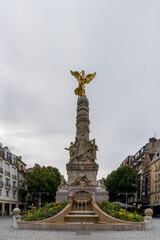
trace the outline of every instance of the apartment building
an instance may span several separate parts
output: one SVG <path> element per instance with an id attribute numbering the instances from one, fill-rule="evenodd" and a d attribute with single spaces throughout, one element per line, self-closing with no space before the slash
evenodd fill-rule
<path id="1" fill-rule="evenodd" d="M 151 191 L 150 196 L 150 207 L 153 208 L 153 213 L 155 214 L 159 214 L 160 217 L 160 148 L 154 155 L 150 164 L 151 166 Z"/>
<path id="2" fill-rule="evenodd" d="M 2 144 L 0 144 L 0 215 L 8 215 L 12 214 L 12 210 L 16 207 L 18 206 L 18 180 L 17 163 L 16 156 L 9 151 L 8 147 L 2 147 Z"/>
<path id="3" fill-rule="evenodd" d="M 19 193 L 18 197 L 19 201 L 19 207 L 21 210 L 22 211 L 26 211 L 27 205 L 26 196 L 24 196 L 24 191 L 22 190 L 26 190 L 26 179 L 25 181 L 26 175 L 26 164 L 22 161 L 22 157 L 20 155 L 18 158 L 17 156 L 17 161 L 18 177 L 18 185 Z"/>
<path id="4" fill-rule="evenodd" d="M 132 204 L 136 204 L 139 208 L 143 208 L 148 205 L 150 204 L 151 188 L 151 164 L 150 164 L 154 155 L 160 148 L 160 139 L 157 139 L 153 137 L 154 138 L 150 138 L 148 143 L 147 143 L 138 150 L 135 155 L 130 155 L 122 162 L 120 166 L 123 166 L 127 164 L 138 171 L 139 179 L 137 192 L 134 197 L 129 197 L 128 202 Z"/>

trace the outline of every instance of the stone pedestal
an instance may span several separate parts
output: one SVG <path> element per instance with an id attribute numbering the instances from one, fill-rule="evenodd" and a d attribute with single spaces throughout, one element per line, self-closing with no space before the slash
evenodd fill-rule
<path id="1" fill-rule="evenodd" d="M 93 185 L 96 185 L 97 183 L 97 178 L 98 168 L 99 168 L 98 164 L 94 163 L 87 163 L 89 164 L 81 163 L 72 164 L 74 163 L 68 163 L 66 166 L 68 178 L 68 183 L 69 185 L 73 183 L 76 179 L 80 177 L 87 176 L 87 178 L 91 180 Z"/>
<path id="2" fill-rule="evenodd" d="M 58 190 L 56 193 L 56 201 L 57 203 L 61 203 L 68 202 L 69 199 L 68 194 L 68 190 Z"/>

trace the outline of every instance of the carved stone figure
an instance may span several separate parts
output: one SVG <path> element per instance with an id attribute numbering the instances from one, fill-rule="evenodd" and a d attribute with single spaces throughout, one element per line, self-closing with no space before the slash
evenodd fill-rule
<path id="1" fill-rule="evenodd" d="M 95 159 L 96 159 L 96 151 L 98 151 L 98 147 L 95 143 L 95 139 L 94 138 L 91 142 L 92 144 L 92 148 L 91 146 L 92 152 L 92 158 Z"/>
<path id="2" fill-rule="evenodd" d="M 68 187 L 67 183 L 64 177 L 65 176 L 61 176 L 61 182 L 58 188 L 59 190 L 62 189 L 60 190 L 64 189 L 67 189 Z"/>
<path id="3" fill-rule="evenodd" d="M 69 148 L 64 148 L 67 150 L 69 150 L 70 158 L 71 159 L 74 157 L 75 153 L 74 145 L 73 142 L 71 142 Z"/>
<path id="4" fill-rule="evenodd" d="M 85 96 L 86 98 L 85 89 L 85 84 L 91 83 L 89 82 L 94 79 L 96 75 L 96 72 L 92 74 L 85 75 L 85 71 L 83 69 L 80 73 L 77 71 L 73 72 L 72 70 L 70 71 L 72 75 L 76 78 L 79 83 L 78 89 L 77 87 L 75 90 L 75 94 L 79 96 Z"/>
<path id="5" fill-rule="evenodd" d="M 70 185 L 75 186 L 79 186 L 80 184 L 81 189 L 82 189 L 87 186 L 90 186 L 91 185 L 91 181 L 88 179 L 86 175 L 85 175 L 81 177 L 79 177 Z"/>
<path id="6" fill-rule="evenodd" d="M 103 188 L 101 189 L 106 189 L 104 182 L 104 179 L 103 178 L 97 181 L 99 187 Z"/>

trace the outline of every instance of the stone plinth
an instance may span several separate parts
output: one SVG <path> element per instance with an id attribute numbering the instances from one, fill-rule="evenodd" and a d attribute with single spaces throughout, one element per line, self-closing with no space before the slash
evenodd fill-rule
<path id="1" fill-rule="evenodd" d="M 99 168 L 98 164 L 94 163 L 87 163 L 89 164 L 81 163 L 72 164 L 74 163 L 68 163 L 66 166 L 68 178 L 68 183 L 69 185 L 73 183 L 79 177 L 81 177 L 85 175 L 87 176 L 87 178 L 92 180 L 92 184 L 95 185 L 97 184 L 97 176 L 98 168 Z"/>
<path id="2" fill-rule="evenodd" d="M 68 202 L 69 199 L 68 194 L 68 190 L 58 190 L 56 193 L 56 201 L 57 203 L 61 203 Z"/>

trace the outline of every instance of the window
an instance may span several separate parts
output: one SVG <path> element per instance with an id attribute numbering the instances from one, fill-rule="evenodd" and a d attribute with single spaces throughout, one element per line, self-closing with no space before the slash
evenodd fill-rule
<path id="1" fill-rule="evenodd" d="M 13 197 L 15 200 L 16 197 L 16 193 L 14 191 L 13 193 Z"/>
<path id="2" fill-rule="evenodd" d="M 16 168 L 12 167 L 12 172 L 15 176 L 16 174 Z"/>
<path id="3" fill-rule="evenodd" d="M 10 187 L 10 179 L 6 178 L 5 179 L 5 185 L 6 187 Z"/>
<path id="4" fill-rule="evenodd" d="M 160 172 L 158 175 L 158 179 L 160 180 Z"/>
<path id="5" fill-rule="evenodd" d="M 155 166 L 155 170 L 159 169 L 158 168 L 157 163 Z"/>
<path id="6" fill-rule="evenodd" d="M 2 189 L 0 189 L 0 196 L 2 196 Z"/>
<path id="7" fill-rule="evenodd" d="M 155 185 L 155 192 L 157 192 L 157 185 Z"/>
<path id="8" fill-rule="evenodd" d="M 5 170 L 8 171 L 9 171 L 9 164 L 5 162 Z"/>
<path id="9" fill-rule="evenodd" d="M 6 197 L 9 197 L 9 191 L 6 191 Z"/>
<path id="10" fill-rule="evenodd" d="M 155 174 L 155 181 L 157 181 L 157 174 Z"/>
<path id="11" fill-rule="evenodd" d="M 23 165 L 21 165 L 21 170 L 23 173 Z"/>
<path id="12" fill-rule="evenodd" d="M 160 168 L 160 160 L 159 162 L 159 170 Z"/>
<path id="13" fill-rule="evenodd" d="M 16 187 L 16 183 L 17 182 L 13 181 L 13 186 Z"/>
<path id="14" fill-rule="evenodd" d="M 158 192 L 160 192 L 160 184 L 158 184 Z"/>
<path id="15" fill-rule="evenodd" d="M 13 163 L 16 164 L 16 158 L 14 156 L 13 161 Z"/>
<path id="16" fill-rule="evenodd" d="M 2 160 L 0 158 L 0 167 L 2 167 Z"/>

